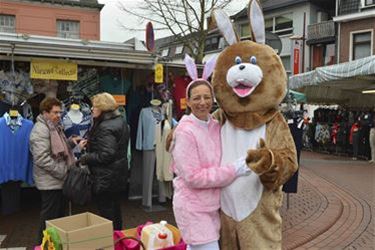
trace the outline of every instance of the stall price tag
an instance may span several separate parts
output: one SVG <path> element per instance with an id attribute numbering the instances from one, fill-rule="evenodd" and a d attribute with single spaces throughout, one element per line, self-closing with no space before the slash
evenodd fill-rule
<path id="1" fill-rule="evenodd" d="M 79 110 L 80 109 L 80 105 L 78 104 L 73 104 L 69 107 L 74 110 Z"/>
<path id="2" fill-rule="evenodd" d="M 180 101 L 180 108 L 181 110 L 185 110 L 187 107 L 186 102 L 186 98 L 181 98 Z"/>
<path id="3" fill-rule="evenodd" d="M 113 96 L 116 101 L 118 105 L 122 106 L 126 105 L 126 95 L 113 95 Z"/>
<path id="4" fill-rule="evenodd" d="M 12 117 L 17 117 L 19 114 L 18 110 L 11 109 L 9 112 L 9 116 Z"/>
<path id="5" fill-rule="evenodd" d="M 154 78 L 155 83 L 163 83 L 163 65 L 161 64 L 156 64 L 155 67 L 155 80 Z"/>

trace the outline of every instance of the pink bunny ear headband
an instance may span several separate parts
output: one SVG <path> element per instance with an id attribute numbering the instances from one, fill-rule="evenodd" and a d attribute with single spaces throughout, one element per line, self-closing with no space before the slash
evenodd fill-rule
<path id="1" fill-rule="evenodd" d="M 207 82 L 207 83 L 213 94 L 213 89 L 211 84 L 209 83 L 207 79 L 212 73 L 214 69 L 216 62 L 217 57 L 216 55 L 212 57 L 205 63 L 202 76 L 201 78 L 198 78 L 198 74 L 197 67 L 194 60 L 187 54 L 185 56 L 184 62 L 188 73 L 192 80 L 188 85 L 186 89 L 186 98 L 188 98 L 188 93 L 190 88 L 194 82 L 201 81 Z"/>

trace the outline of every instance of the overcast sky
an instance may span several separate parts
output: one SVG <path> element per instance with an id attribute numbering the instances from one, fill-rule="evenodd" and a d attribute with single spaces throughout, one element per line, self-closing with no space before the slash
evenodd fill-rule
<path id="1" fill-rule="evenodd" d="M 138 21 L 136 17 L 130 16 L 126 13 L 120 10 L 118 6 L 120 2 L 130 7 L 136 7 L 137 4 L 143 0 L 97 0 L 101 3 L 105 5 L 101 11 L 101 40 L 106 41 L 123 42 L 133 37 L 136 37 L 141 40 L 145 40 L 145 36 L 144 31 L 133 31 L 125 30 L 120 27 L 119 23 L 123 23 L 130 27 L 145 27 L 145 23 L 143 24 Z M 233 0 L 229 9 L 228 10 L 229 15 L 233 14 L 245 7 L 248 0 Z M 155 31 L 155 38 L 159 38 L 164 37 L 169 35 L 169 33 L 162 31 Z"/>

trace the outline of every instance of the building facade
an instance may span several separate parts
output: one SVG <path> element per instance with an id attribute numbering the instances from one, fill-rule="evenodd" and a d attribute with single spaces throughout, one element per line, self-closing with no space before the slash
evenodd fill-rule
<path id="1" fill-rule="evenodd" d="M 338 61 L 339 63 L 351 61 L 374 55 L 375 53 L 375 42 L 374 44 L 375 36 L 375 1 L 371 0 L 336 0 L 336 15 L 333 19 L 337 25 L 338 33 Z"/>
<path id="2" fill-rule="evenodd" d="M 100 40 L 100 11 L 104 5 L 98 4 L 97 0 L 29 0 L 25 1 L 13 0 L 1 0 L 0 5 L 0 32 L 27 34 L 30 35 L 37 35 L 77 39 Z"/>

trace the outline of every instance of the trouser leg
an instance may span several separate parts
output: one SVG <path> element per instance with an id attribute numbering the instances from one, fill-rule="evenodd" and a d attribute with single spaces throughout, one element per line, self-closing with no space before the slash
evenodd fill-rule
<path id="1" fill-rule="evenodd" d="M 65 202 L 63 197 L 62 190 L 40 190 L 41 198 L 41 204 L 40 221 L 40 225 L 38 233 L 38 244 L 40 244 L 42 239 L 42 233 L 46 226 L 45 225 L 45 221 L 48 220 L 59 218 L 65 216 Z"/>

